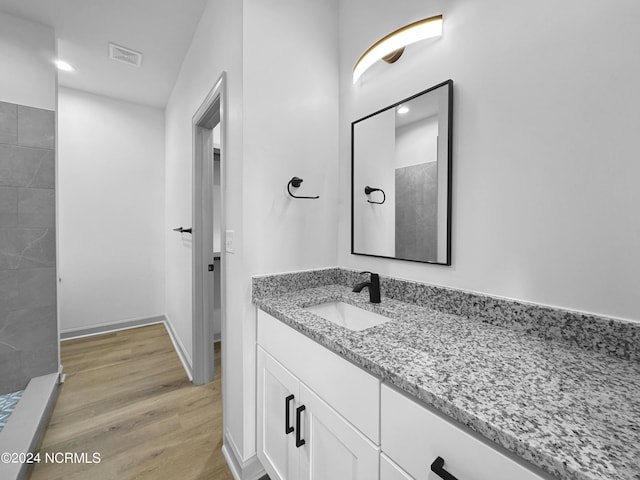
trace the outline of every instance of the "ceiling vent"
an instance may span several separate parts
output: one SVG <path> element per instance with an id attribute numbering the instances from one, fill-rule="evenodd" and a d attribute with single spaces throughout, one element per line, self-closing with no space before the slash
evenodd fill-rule
<path id="1" fill-rule="evenodd" d="M 142 59 L 142 53 L 132 50 L 109 42 L 109 57 L 114 60 L 138 67 L 141 67 Z"/>

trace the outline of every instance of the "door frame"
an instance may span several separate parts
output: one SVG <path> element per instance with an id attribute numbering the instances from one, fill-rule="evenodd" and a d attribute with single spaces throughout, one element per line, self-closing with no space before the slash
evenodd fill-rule
<path id="1" fill-rule="evenodd" d="M 214 352 L 211 331 L 211 321 L 205 318 L 205 303 L 214 300 L 205 295 L 204 273 L 208 273 L 205 267 L 209 262 L 206 249 L 211 250 L 213 234 L 211 216 L 204 207 L 206 201 L 212 206 L 211 199 L 202 188 L 207 170 L 205 162 L 205 130 L 213 129 L 219 120 L 220 127 L 220 188 L 221 192 L 220 219 L 221 233 L 226 230 L 225 206 L 226 194 L 225 172 L 226 168 L 226 134 L 227 120 L 226 74 L 224 70 L 193 116 L 192 121 L 193 208 L 192 289 L 192 331 L 193 351 L 192 382 L 197 385 L 206 384 L 213 380 L 214 370 Z M 220 260 L 221 272 L 221 327 L 222 353 L 223 359 L 226 334 L 226 252 L 221 244 Z M 209 155 L 213 155 L 212 148 Z"/>

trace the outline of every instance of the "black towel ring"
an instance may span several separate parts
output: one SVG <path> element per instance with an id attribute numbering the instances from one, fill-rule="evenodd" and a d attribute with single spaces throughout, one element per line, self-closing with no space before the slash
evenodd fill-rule
<path id="1" fill-rule="evenodd" d="M 366 186 L 364 190 L 365 194 L 365 195 L 369 195 L 374 192 L 378 191 L 382 193 L 383 195 L 383 200 L 380 202 L 372 201 L 368 199 L 367 198 L 368 203 L 375 204 L 384 204 L 386 200 L 386 195 L 384 191 L 380 188 L 376 188 L 368 186 Z"/>
<path id="2" fill-rule="evenodd" d="M 287 186 L 287 190 L 290 196 L 294 198 L 301 199 L 317 199 L 320 197 L 318 196 L 297 196 L 292 193 L 290 189 L 292 186 L 295 188 L 301 187 L 300 186 L 303 181 L 304 180 L 298 177 L 294 177 L 288 182 Z"/>

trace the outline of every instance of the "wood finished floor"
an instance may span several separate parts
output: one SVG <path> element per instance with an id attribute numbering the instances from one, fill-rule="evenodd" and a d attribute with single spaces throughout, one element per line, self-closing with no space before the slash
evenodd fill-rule
<path id="1" fill-rule="evenodd" d="M 222 411 L 219 343 L 216 347 L 216 379 L 206 386 L 195 386 L 190 383 L 183 369 L 164 326 L 159 324 L 97 336 L 61 342 L 61 355 L 66 377 L 40 450 L 42 455 L 48 452 L 100 453 L 100 464 L 37 464 L 31 472 L 31 480 L 100 480 L 104 479 L 203 480 L 234 480 L 222 455 Z"/>

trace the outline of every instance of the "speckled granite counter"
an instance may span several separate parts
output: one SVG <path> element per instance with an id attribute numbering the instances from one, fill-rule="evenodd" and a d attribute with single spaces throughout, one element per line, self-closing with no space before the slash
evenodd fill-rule
<path id="1" fill-rule="evenodd" d="M 366 290 L 359 294 L 352 293 L 351 288 L 335 283 L 336 276 L 314 282 L 320 286 L 285 293 L 288 288 L 266 288 L 265 277 L 254 283 L 254 301 L 260 308 L 376 376 L 428 404 L 551 474 L 563 479 L 597 480 L 614 479 L 640 479 L 640 363 L 576 346 L 567 341 L 523 333 L 521 329 L 496 325 L 383 296 L 381 305 L 369 304 Z M 350 331 L 306 311 L 302 307 L 339 300 L 391 317 L 389 322 L 360 332 Z"/>

